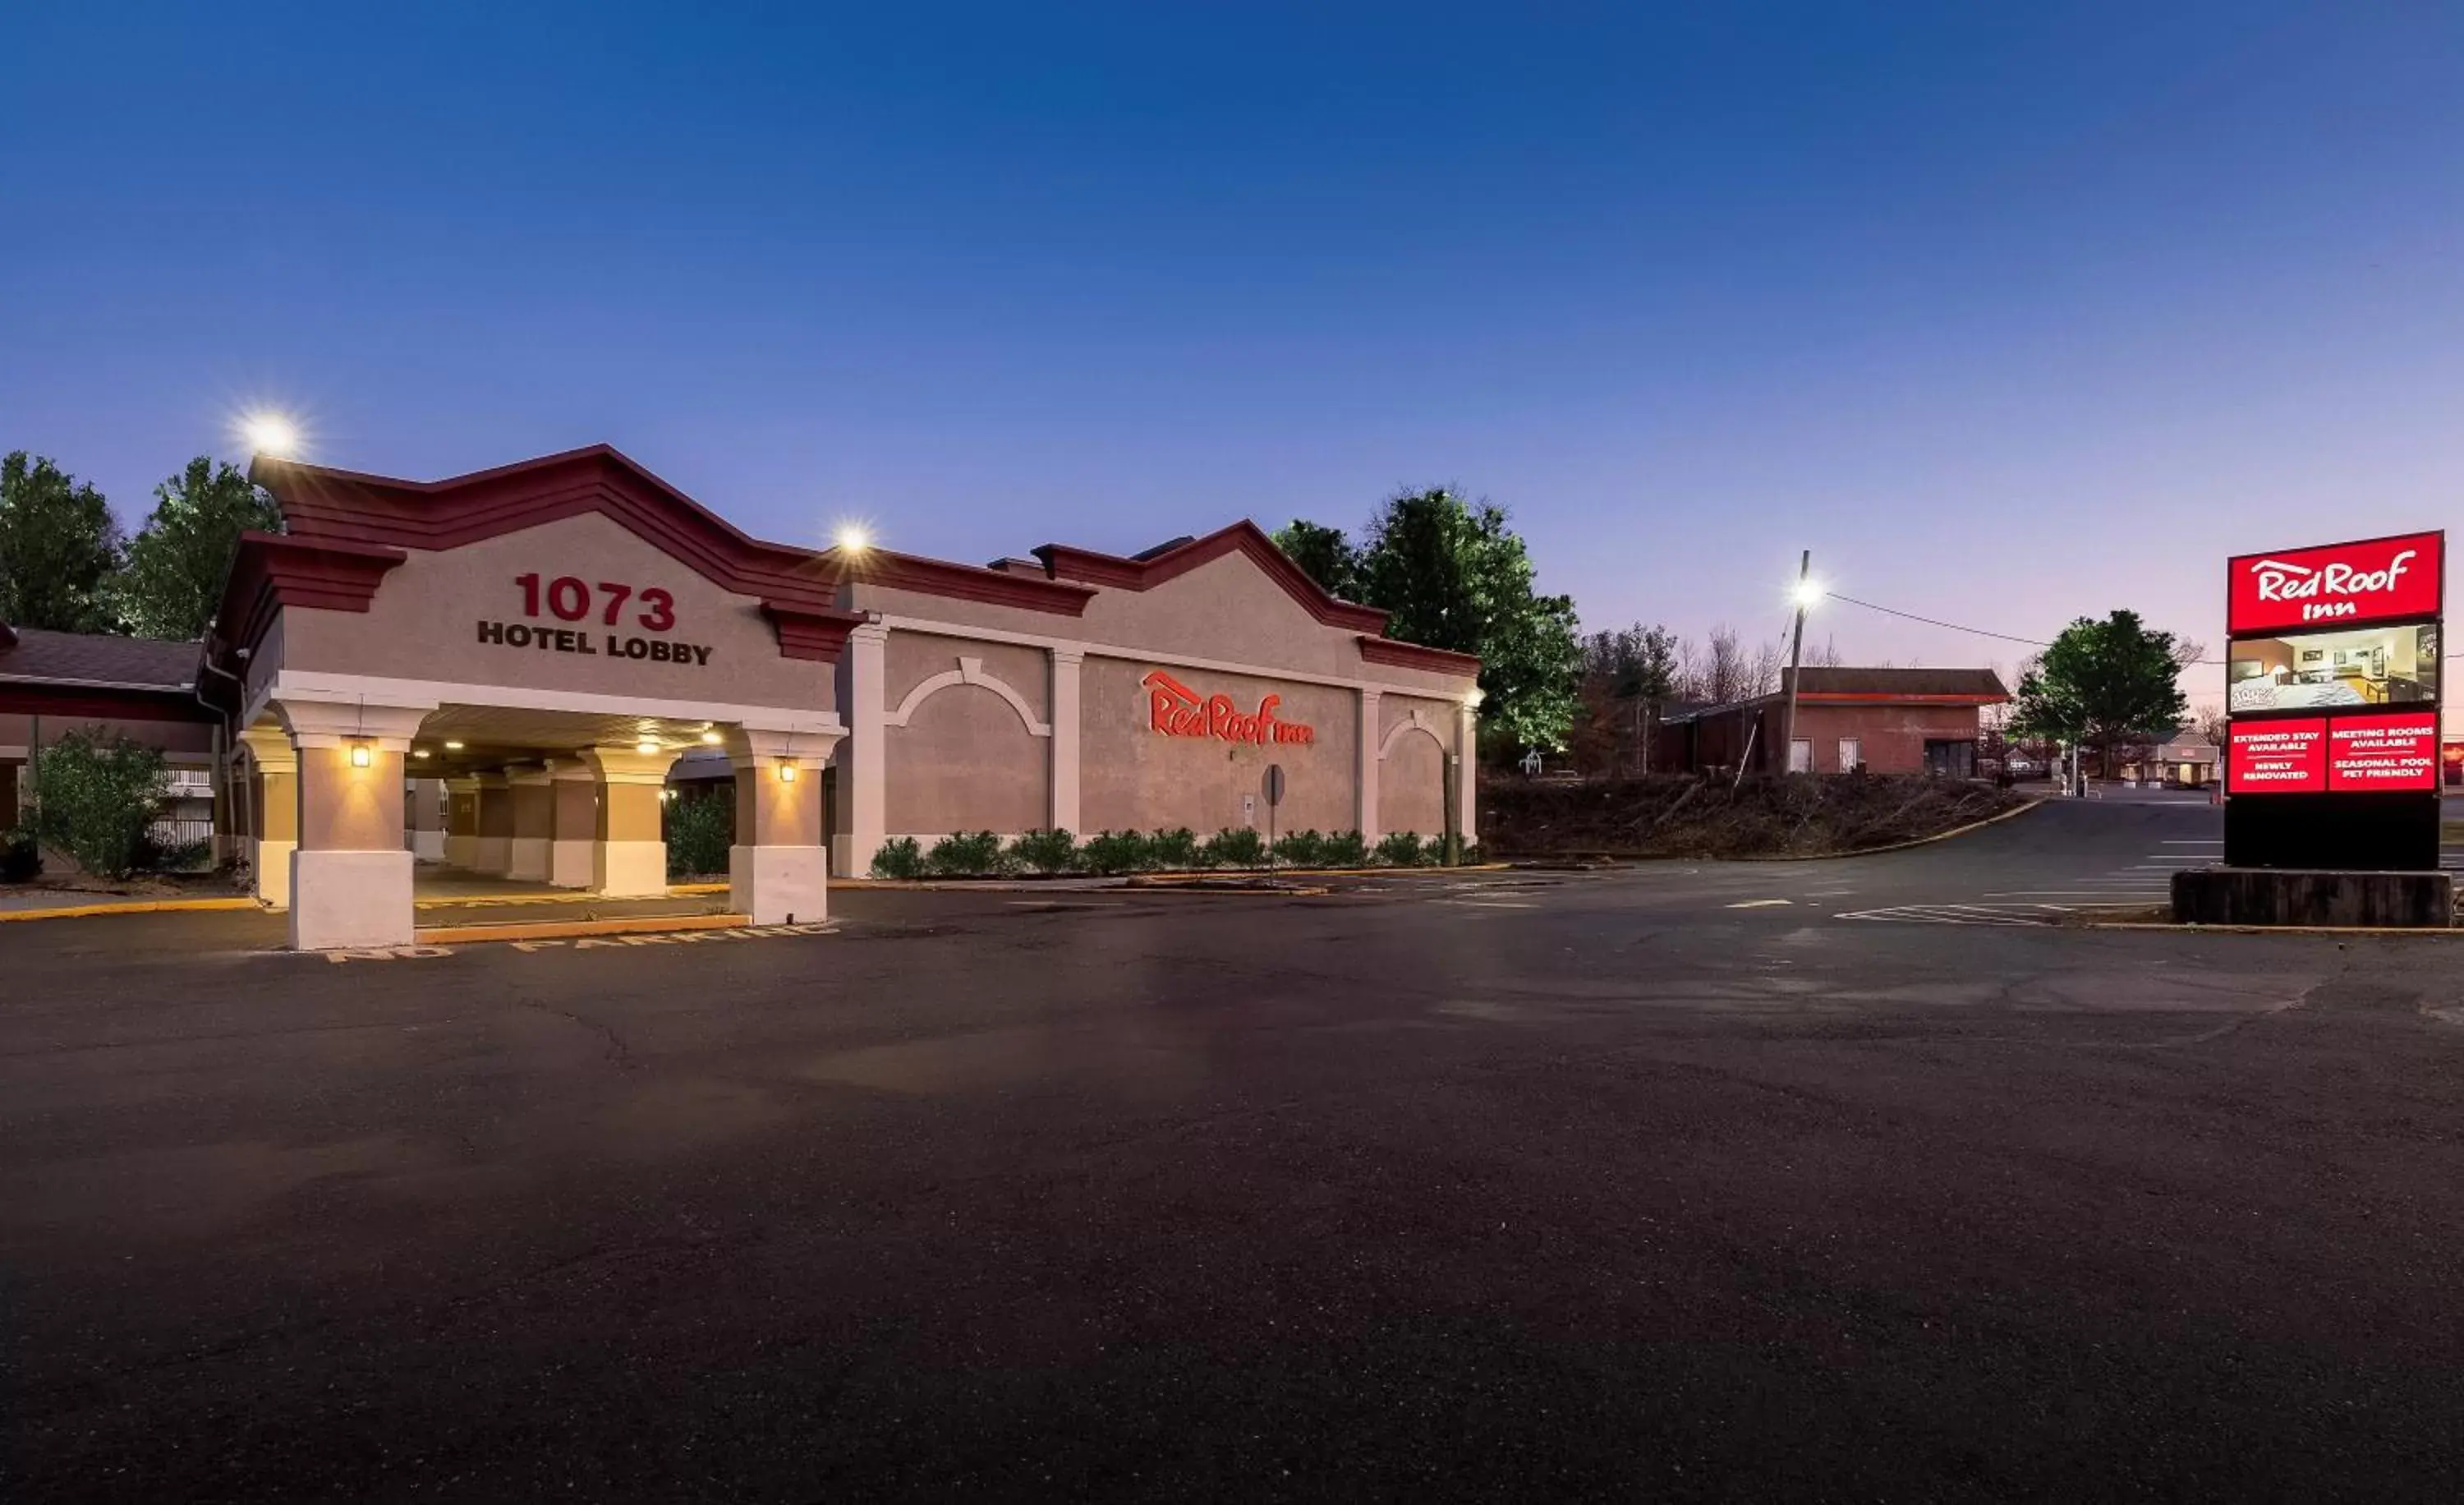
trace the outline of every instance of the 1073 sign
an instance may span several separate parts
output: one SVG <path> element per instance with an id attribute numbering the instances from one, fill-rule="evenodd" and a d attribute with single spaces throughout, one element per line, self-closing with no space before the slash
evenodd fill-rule
<path id="1" fill-rule="evenodd" d="M 539 619 L 542 607 L 561 622 L 580 622 L 591 615 L 598 599 L 605 602 L 600 620 L 606 626 L 616 627 L 627 603 L 637 600 L 642 608 L 634 619 L 641 628 L 652 631 L 670 631 L 676 624 L 673 598 L 668 590 L 658 587 L 636 588 L 630 585 L 602 581 L 593 586 L 575 576 L 561 576 L 547 582 L 542 589 L 541 577 L 535 572 L 517 577 L 515 583 L 523 590 L 524 615 Z"/>

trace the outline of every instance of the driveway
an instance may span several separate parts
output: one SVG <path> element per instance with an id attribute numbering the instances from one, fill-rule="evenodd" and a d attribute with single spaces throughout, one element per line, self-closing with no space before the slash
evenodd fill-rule
<path id="1" fill-rule="evenodd" d="M 6 1494 L 23 1499 L 1085 1497 L 1922 1496 L 2453 1498 L 2464 1484 L 2464 995 L 2449 941 L 2207 937 L 1861 920 L 1857 913 L 2100 873 L 2204 815 L 2158 807 L 2042 810 L 1956 843 L 1848 862 L 1394 877 L 1314 897 L 1137 893 L 844 895 L 827 931 L 531 949 L 486 945 L 346 963 L 272 953 L 278 918 L 188 914 L 13 925 L 0 939 L 0 1264 L 8 1282 Z"/>

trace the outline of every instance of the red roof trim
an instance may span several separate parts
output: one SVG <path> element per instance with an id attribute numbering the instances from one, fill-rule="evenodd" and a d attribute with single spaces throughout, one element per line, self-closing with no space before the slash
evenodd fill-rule
<path id="1" fill-rule="evenodd" d="M 759 609 L 776 632 L 782 657 L 836 663 L 851 629 L 866 619 L 861 613 L 838 611 L 819 612 L 764 600 Z"/>
<path id="2" fill-rule="evenodd" d="M 1088 587 L 1055 581 L 1017 571 L 975 566 L 874 549 L 845 564 L 848 577 L 863 583 L 955 599 L 1019 608 L 1078 617 L 1097 592 Z"/>
<path id="3" fill-rule="evenodd" d="M 278 609 L 293 606 L 364 613 L 385 575 L 407 560 L 404 550 L 355 543 L 336 543 L 253 531 L 243 532 L 216 617 L 215 637 L 228 647 L 253 649 L 261 641 Z"/>
<path id="4" fill-rule="evenodd" d="M 1373 636 L 1384 632 L 1386 612 L 1340 600 L 1328 593 L 1250 520 L 1243 520 L 1142 561 L 1050 543 L 1033 551 L 1055 577 L 1137 592 L 1151 589 L 1201 565 L 1235 553 L 1245 555 L 1321 624 Z"/>
<path id="5" fill-rule="evenodd" d="M 1364 662 L 1451 674 L 1477 675 L 1482 662 L 1477 656 L 1380 637 L 1365 635 L 1358 637 L 1359 652 Z"/>
<path id="6" fill-rule="evenodd" d="M 198 702 L 189 689 L 112 689 L 0 681 L 0 712 L 100 720 L 140 720 L 201 723 L 215 720 L 215 715 Z"/>
<path id="7" fill-rule="evenodd" d="M 835 551 L 818 551 L 755 540 L 612 447 L 599 445 L 434 482 L 411 481 L 259 457 L 251 476 L 277 498 L 293 536 L 359 544 L 441 550 L 591 512 L 604 515 L 720 587 L 794 613 L 836 612 L 839 587 L 851 574 L 917 590 L 1077 615 L 1089 592 L 1047 581 L 889 553 L 868 553 L 860 572 Z"/>

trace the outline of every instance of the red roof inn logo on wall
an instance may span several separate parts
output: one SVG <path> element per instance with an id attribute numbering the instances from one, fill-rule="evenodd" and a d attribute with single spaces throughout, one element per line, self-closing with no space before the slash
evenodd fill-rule
<path id="1" fill-rule="evenodd" d="M 1219 694 L 1202 699 L 1197 692 L 1160 670 L 1150 672 L 1140 682 L 1150 693 L 1151 729 L 1165 736 L 1199 738 L 1212 737 L 1231 742 L 1292 744 L 1313 743 L 1314 730 L 1309 724 L 1276 720 L 1274 711 L 1282 697 L 1271 694 L 1264 697 L 1254 714 L 1242 714 L 1230 697 Z"/>
<path id="2" fill-rule="evenodd" d="M 2433 615 L 2442 609 L 2443 533 L 2432 532 L 2236 558 L 2231 564 L 2229 631 L 2235 635 L 2317 623 L 2343 623 Z"/>

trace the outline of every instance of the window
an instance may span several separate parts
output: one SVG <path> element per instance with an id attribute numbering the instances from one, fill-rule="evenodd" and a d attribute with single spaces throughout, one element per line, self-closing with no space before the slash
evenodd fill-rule
<path id="1" fill-rule="evenodd" d="M 1975 743 L 1971 741 L 1927 740 L 1925 743 L 1925 771 L 1936 776 L 1962 778 L 1973 777 Z"/>
<path id="2" fill-rule="evenodd" d="M 1839 738 L 1837 744 L 1837 767 L 1840 772 L 1853 772 L 1862 762 L 1860 738 Z"/>
<path id="3" fill-rule="evenodd" d="M 1810 773 L 1812 769 L 1812 741 L 1808 739 L 1797 739 L 1791 741 L 1789 768 L 1792 773 Z"/>

